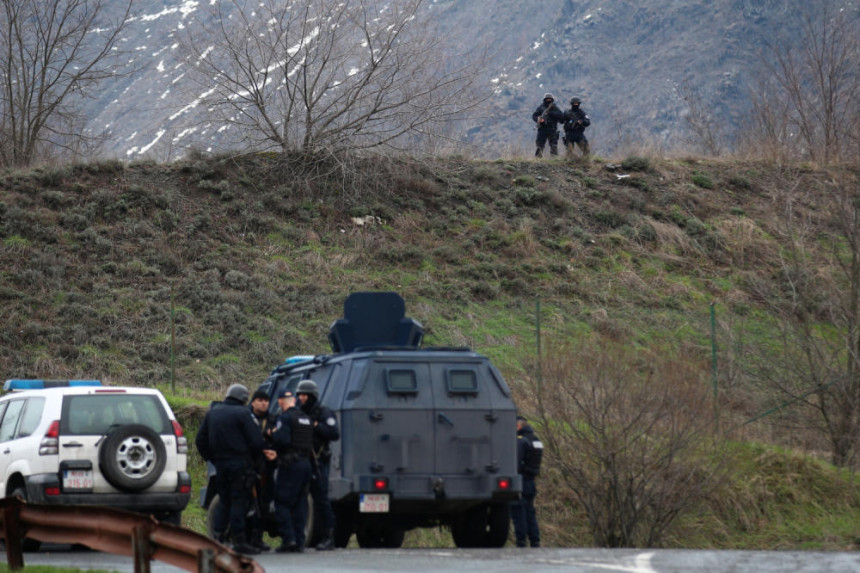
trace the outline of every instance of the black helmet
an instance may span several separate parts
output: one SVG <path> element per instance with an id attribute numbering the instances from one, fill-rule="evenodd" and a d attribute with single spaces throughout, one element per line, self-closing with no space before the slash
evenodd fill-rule
<path id="1" fill-rule="evenodd" d="M 582 102 L 582 100 L 578 97 L 572 97 L 570 101 L 571 104 L 581 104 Z"/>
<path id="2" fill-rule="evenodd" d="M 554 101 L 555 98 L 554 98 L 553 94 L 549 93 L 546 93 L 543 99 L 546 100 L 550 100 Z"/>
<path id="3" fill-rule="evenodd" d="M 299 383 L 296 389 L 296 395 L 301 394 L 307 394 L 311 395 L 315 398 L 319 398 L 319 393 L 317 384 L 311 380 L 304 380 Z"/>
<path id="4" fill-rule="evenodd" d="M 247 402 L 249 395 L 249 390 L 244 385 L 240 384 L 232 384 L 228 389 L 226 396 L 226 398 L 232 398 L 237 400 L 243 403 L 243 404 Z"/>

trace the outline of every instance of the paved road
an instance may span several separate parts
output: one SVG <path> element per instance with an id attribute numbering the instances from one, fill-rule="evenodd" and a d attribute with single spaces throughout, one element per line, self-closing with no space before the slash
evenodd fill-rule
<path id="1" fill-rule="evenodd" d="M 351 549 L 328 552 L 309 551 L 300 555 L 283 555 L 271 553 L 257 556 L 257 561 L 270 573 L 284 573 L 297 571 L 367 573 L 407 572 L 412 573 L 447 573 L 451 571 L 481 573 L 608 573 L 856 573 L 860 572 L 860 552 L 743 551 L 664 550 L 540 549 L 520 550 L 510 548 L 499 550 L 424 549 L 370 550 Z M 24 555 L 25 565 L 53 565 L 134 573 L 132 559 L 95 552 L 68 551 L 66 547 L 54 547 L 34 553 Z M 182 570 L 157 562 L 152 562 L 152 573 L 176 573 Z"/>

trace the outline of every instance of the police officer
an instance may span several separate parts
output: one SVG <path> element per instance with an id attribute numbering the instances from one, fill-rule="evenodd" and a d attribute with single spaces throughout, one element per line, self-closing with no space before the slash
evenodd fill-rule
<path id="1" fill-rule="evenodd" d="M 276 552 L 303 552 L 305 543 L 305 527 L 308 516 L 307 494 L 312 475 L 312 468 L 310 458 L 313 445 L 313 427 L 311 418 L 296 406 L 296 399 L 292 392 L 285 389 L 279 393 L 278 404 L 282 412 L 271 435 L 272 442 L 277 451 L 278 467 L 276 473 L 274 498 L 277 523 L 282 541 Z"/>
<path id="2" fill-rule="evenodd" d="M 248 537 L 249 544 L 263 551 L 269 551 L 270 547 L 263 541 L 263 537 L 265 517 L 268 512 L 269 503 L 272 499 L 273 491 L 272 479 L 276 461 L 262 458 L 258 463 L 257 472 L 257 482 L 254 489 L 254 497 L 252 503 L 252 509 L 247 518 Z M 256 390 L 252 396 L 248 407 L 253 421 L 257 426 L 268 448 L 272 448 L 268 444 L 271 424 L 269 418 L 269 398 L 268 393 L 262 390 Z"/>
<path id="3" fill-rule="evenodd" d="M 218 535 L 223 535 L 229 525 L 234 551 L 252 555 L 261 552 L 247 542 L 245 518 L 251 502 L 251 491 L 256 479 L 256 467 L 259 459 L 263 454 L 264 443 L 260 430 L 254 423 L 245 406 L 249 395 L 248 389 L 240 384 L 234 384 L 229 387 L 224 401 L 208 411 L 198 432 L 195 444 L 204 460 L 213 462 L 216 468 L 216 487 L 223 510 L 216 513 L 214 528 Z"/>
<path id="4" fill-rule="evenodd" d="M 574 151 L 574 145 L 578 146 L 582 152 L 584 156 L 588 156 L 590 152 L 590 148 L 589 143 L 584 133 L 586 128 L 590 125 L 590 118 L 581 107 L 582 100 L 578 97 L 574 97 L 570 100 L 571 108 L 564 111 L 564 118 L 563 127 L 565 134 L 564 141 L 567 151 L 568 156 L 572 158 Z"/>
<path id="5" fill-rule="evenodd" d="M 554 96 L 550 93 L 546 93 L 541 104 L 535 111 L 532 116 L 533 121 L 537 124 L 536 151 L 534 156 L 542 157 L 544 147 L 547 141 L 549 141 L 550 151 L 551 155 L 558 155 L 558 131 L 557 129 L 558 123 L 564 121 L 564 114 L 554 102 Z"/>
<path id="6" fill-rule="evenodd" d="M 296 393 L 301 404 L 301 409 L 312 418 L 314 427 L 313 450 L 316 461 L 316 475 L 310 486 L 310 490 L 315 506 L 319 508 L 323 527 L 324 537 L 316 546 L 316 550 L 330 550 L 334 548 L 334 535 L 335 519 L 329 496 L 329 474 L 331 457 L 330 442 L 339 440 L 340 434 L 337 420 L 332 411 L 319 402 L 319 393 L 317 384 L 311 380 L 306 380 L 299 383 L 296 389 Z"/>
<path id="7" fill-rule="evenodd" d="M 518 415 L 516 423 L 517 427 L 517 449 L 518 473 L 522 475 L 522 495 L 520 500 L 511 502 L 510 512 L 515 531 L 516 547 L 526 547 L 527 537 L 532 547 L 540 547 L 540 536 L 534 504 L 537 491 L 535 480 L 540 471 L 543 451 L 543 445 L 534 432 L 525 417 Z"/>

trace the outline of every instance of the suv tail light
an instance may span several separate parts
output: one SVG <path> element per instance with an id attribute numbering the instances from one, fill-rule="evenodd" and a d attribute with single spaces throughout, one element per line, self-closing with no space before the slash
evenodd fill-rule
<path id="1" fill-rule="evenodd" d="M 59 420 L 55 420 L 50 425 L 47 431 L 41 441 L 39 447 L 39 455 L 58 455 Z"/>
<path id="2" fill-rule="evenodd" d="M 389 481 L 387 477 L 378 477 L 373 480 L 373 487 L 375 491 L 386 491 L 389 486 Z"/>
<path id="3" fill-rule="evenodd" d="M 173 427 L 177 445 L 177 454 L 187 454 L 188 450 L 187 439 L 184 435 L 180 424 L 176 420 L 172 420 L 172 425 Z"/>

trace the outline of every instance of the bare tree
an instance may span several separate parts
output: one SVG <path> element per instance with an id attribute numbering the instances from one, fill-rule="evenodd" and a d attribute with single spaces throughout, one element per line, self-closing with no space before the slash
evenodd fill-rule
<path id="1" fill-rule="evenodd" d="M 761 291 L 762 299 L 768 301 L 779 322 L 781 338 L 750 354 L 750 373 L 772 390 L 774 401 L 792 412 L 802 405 L 813 417 L 800 417 L 799 422 L 809 425 L 829 442 L 832 461 L 837 466 L 852 467 L 856 464 L 860 447 L 860 187 L 856 171 L 841 169 L 833 172 L 825 183 L 816 183 L 815 179 L 787 172 L 777 196 L 780 213 L 779 241 L 783 246 L 781 253 L 781 289 L 776 292 Z"/>
<path id="2" fill-rule="evenodd" d="M 0 99 L 0 158 L 6 165 L 25 166 L 31 164 L 39 155 L 56 146 L 76 147 L 86 139 L 81 130 L 80 99 L 91 93 L 102 80 L 111 77 L 115 70 L 111 63 L 116 54 L 114 48 L 130 14 L 131 1 L 121 4 L 119 10 L 102 0 L 4 0 L 0 15 L 0 72 L 2 79 Z M 107 15 L 113 10 L 114 18 Z"/>
<path id="3" fill-rule="evenodd" d="M 538 398 L 517 400 L 521 407 L 537 411 L 548 466 L 584 508 L 596 546 L 608 547 L 657 546 L 676 519 L 686 511 L 691 511 L 720 483 L 722 459 L 719 440 L 714 438 L 713 402 L 708 398 L 707 368 L 655 352 L 636 352 L 600 338 L 553 348 L 541 359 L 541 378 L 529 380 L 530 394 Z"/>
<path id="4" fill-rule="evenodd" d="M 701 147 L 704 151 L 712 156 L 720 156 L 725 149 L 729 130 L 729 122 L 713 115 L 713 107 L 706 103 L 701 93 L 688 79 L 679 86 L 679 94 L 687 104 L 687 111 L 684 116 L 684 120 L 693 137 L 691 142 Z"/>
<path id="5" fill-rule="evenodd" d="M 785 37 L 771 45 L 762 59 L 763 80 L 758 82 L 752 95 L 754 115 L 762 136 L 776 138 L 780 146 L 790 149 L 794 155 L 805 156 L 825 164 L 857 156 L 856 133 L 860 119 L 860 23 L 854 10 L 840 10 L 833 1 L 808 4 L 800 25 L 800 37 Z"/>
<path id="6" fill-rule="evenodd" d="M 221 114 L 220 120 L 243 145 L 252 149 L 269 148 L 281 150 L 358 149 L 383 146 L 406 148 L 438 134 L 491 95 L 489 88 L 479 97 L 475 89 L 478 54 L 449 54 L 444 41 L 421 9 L 424 0 L 383 1 L 299 0 L 290 3 L 277 0 L 219 2 L 210 15 L 198 23 L 204 34 L 186 39 L 195 76 L 204 92 L 202 103 Z"/>

